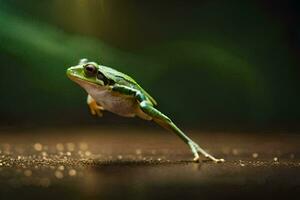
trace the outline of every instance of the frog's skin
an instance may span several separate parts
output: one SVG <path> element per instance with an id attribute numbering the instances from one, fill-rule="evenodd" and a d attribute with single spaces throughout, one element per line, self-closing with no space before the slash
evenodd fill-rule
<path id="1" fill-rule="evenodd" d="M 78 65 L 67 69 L 67 76 L 86 90 L 88 94 L 87 101 L 92 114 L 95 115 L 102 116 L 102 111 L 106 110 L 125 117 L 132 117 L 137 116 L 146 120 L 153 120 L 163 127 L 174 132 L 187 144 L 194 155 L 194 161 L 200 161 L 199 153 L 203 155 L 206 158 L 216 162 L 223 162 L 225 159 L 217 159 L 205 151 L 196 143 L 182 132 L 168 117 L 155 108 L 157 104 L 156 102 L 137 82 L 127 75 L 116 70 L 105 66 L 99 65 L 94 62 L 90 62 L 86 59 L 81 59 Z"/>

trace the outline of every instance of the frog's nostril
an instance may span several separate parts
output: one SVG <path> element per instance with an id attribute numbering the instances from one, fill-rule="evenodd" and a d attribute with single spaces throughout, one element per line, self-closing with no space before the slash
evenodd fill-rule
<path id="1" fill-rule="evenodd" d="M 75 73 L 74 72 L 72 69 L 72 68 L 68 68 L 66 71 L 66 74 L 69 76 Z"/>

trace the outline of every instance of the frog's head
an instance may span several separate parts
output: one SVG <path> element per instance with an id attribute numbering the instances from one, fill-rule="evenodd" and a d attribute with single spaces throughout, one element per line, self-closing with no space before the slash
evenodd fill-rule
<path id="1" fill-rule="evenodd" d="M 89 62 L 85 59 L 81 59 L 78 65 L 68 68 L 66 73 L 69 78 L 83 87 L 87 86 L 88 85 L 99 86 L 103 86 L 108 85 L 108 80 L 102 71 L 101 66 L 94 62 Z"/>

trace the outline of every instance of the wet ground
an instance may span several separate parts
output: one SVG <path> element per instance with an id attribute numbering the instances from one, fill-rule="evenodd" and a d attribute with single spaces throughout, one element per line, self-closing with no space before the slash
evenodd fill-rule
<path id="1" fill-rule="evenodd" d="M 272 133 L 209 133 L 193 131 L 189 131 L 190 135 L 204 148 L 217 157 L 222 157 L 226 159 L 225 163 L 217 164 L 210 162 L 203 162 L 197 163 L 191 162 L 192 156 L 186 146 L 174 135 L 163 130 L 136 130 L 130 129 L 114 130 L 102 128 L 94 129 L 66 129 L 25 131 L 21 132 L 1 131 L 0 136 L 0 199 L 124 199 L 180 199 L 184 198 L 209 199 L 217 198 L 222 199 L 287 199 L 300 196 L 300 135 L 294 134 Z"/>

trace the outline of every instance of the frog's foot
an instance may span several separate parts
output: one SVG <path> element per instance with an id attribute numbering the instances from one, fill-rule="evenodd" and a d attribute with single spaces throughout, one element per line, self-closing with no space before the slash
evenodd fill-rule
<path id="1" fill-rule="evenodd" d="M 191 150 L 194 155 L 194 159 L 192 159 L 196 162 L 199 162 L 200 160 L 200 158 L 199 153 L 200 153 L 206 158 L 210 160 L 211 160 L 216 163 L 221 163 L 226 161 L 223 158 L 219 159 L 216 158 L 205 151 L 201 148 L 200 149 L 199 145 L 192 141 L 187 144 L 190 146 Z"/>
<path id="2" fill-rule="evenodd" d="M 102 111 L 105 109 L 103 107 L 98 105 L 95 101 L 88 103 L 89 108 L 92 115 L 95 115 L 100 117 L 104 116 L 103 115 Z"/>

